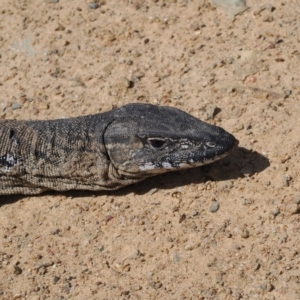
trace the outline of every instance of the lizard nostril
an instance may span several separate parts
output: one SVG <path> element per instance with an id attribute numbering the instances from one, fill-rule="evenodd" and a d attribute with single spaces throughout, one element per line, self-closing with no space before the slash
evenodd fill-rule
<path id="1" fill-rule="evenodd" d="M 211 148 L 215 147 L 216 145 L 216 143 L 214 142 L 207 142 L 206 145 Z"/>

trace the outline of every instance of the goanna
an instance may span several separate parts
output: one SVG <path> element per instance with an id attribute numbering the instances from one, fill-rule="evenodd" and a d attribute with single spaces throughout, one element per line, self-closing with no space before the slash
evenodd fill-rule
<path id="1" fill-rule="evenodd" d="M 142 180 L 150 176 L 170 171 L 199 166 L 215 161 L 227 155 L 237 143 L 234 137 L 221 128 L 206 123 L 176 108 L 134 103 L 103 113 L 66 119 L 39 121 L 26 121 L 4 120 L 0 121 L 0 195 L 15 194 L 36 194 L 49 190 L 65 191 L 70 190 L 113 190 Z"/>

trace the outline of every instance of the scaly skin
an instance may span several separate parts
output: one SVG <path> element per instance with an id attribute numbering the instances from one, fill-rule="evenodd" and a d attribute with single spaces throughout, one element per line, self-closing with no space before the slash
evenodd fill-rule
<path id="1" fill-rule="evenodd" d="M 0 195 L 11 194 L 36 194 L 49 190 L 65 191 L 74 189 L 81 190 L 113 190 L 137 182 L 154 175 L 174 170 L 194 167 L 206 164 L 226 156 L 236 144 L 236 139 L 224 130 L 201 121 L 182 111 L 171 107 L 161 107 L 145 104 L 129 104 L 105 113 L 74 118 L 45 121 L 20 121 L 8 120 L 0 121 Z"/>

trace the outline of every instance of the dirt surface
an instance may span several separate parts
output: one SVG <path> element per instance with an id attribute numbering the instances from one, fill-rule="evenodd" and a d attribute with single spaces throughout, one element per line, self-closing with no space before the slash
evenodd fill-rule
<path id="1" fill-rule="evenodd" d="M 240 142 L 239 147 L 228 157 L 207 167 L 162 175 L 112 193 L 91 193 L 87 192 L 49 193 L 34 197 L 16 196 L 0 196 L 0 299 L 270 299 L 300 299 L 300 184 L 299 83 L 300 35 L 299 20 L 300 6 L 298 1 L 274 1 L 273 6 L 264 1 L 247 1 L 249 9 L 235 16 L 202 0 L 121 0 L 100 1 L 96 4 L 77 0 L 2 0 L 0 11 L 0 119 L 44 119 L 63 118 L 100 112 L 132 102 L 143 102 L 177 107 L 203 120 L 222 127 L 236 136 Z"/>

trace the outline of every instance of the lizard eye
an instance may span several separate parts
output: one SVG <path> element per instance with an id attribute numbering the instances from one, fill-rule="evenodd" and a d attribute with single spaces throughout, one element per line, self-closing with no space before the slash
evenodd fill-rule
<path id="1" fill-rule="evenodd" d="M 207 142 L 206 145 L 211 148 L 214 148 L 216 145 L 216 143 L 214 142 Z"/>
<path id="2" fill-rule="evenodd" d="M 153 149 L 158 150 L 162 149 L 166 145 L 166 141 L 162 139 L 158 138 L 150 138 L 147 140 L 150 145 Z"/>

